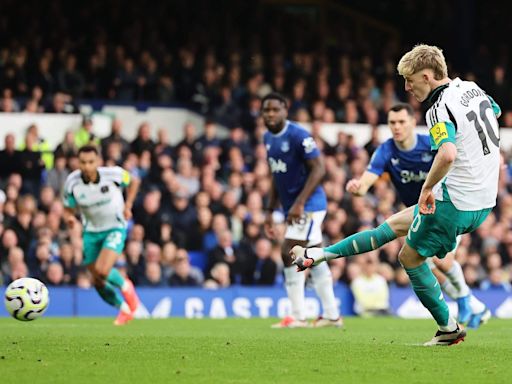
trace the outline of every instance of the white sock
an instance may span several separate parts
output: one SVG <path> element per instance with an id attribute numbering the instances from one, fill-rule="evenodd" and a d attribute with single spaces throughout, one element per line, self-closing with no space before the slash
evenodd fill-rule
<path id="1" fill-rule="evenodd" d="M 120 307 L 120 310 L 125 313 L 130 314 L 131 312 L 130 308 L 129 307 L 126 302 L 123 301 L 123 302 Z"/>
<path id="2" fill-rule="evenodd" d="M 447 278 L 443 284 L 441 284 L 442 291 L 446 293 L 448 297 L 449 297 L 453 300 L 455 300 L 459 297 L 459 293 L 458 291 L 448 279 Z"/>
<path id="3" fill-rule="evenodd" d="M 482 313 L 485 309 L 486 307 L 484 303 L 483 303 L 477 298 L 472 294 L 470 296 L 470 306 L 473 314 L 477 314 Z"/>
<path id="4" fill-rule="evenodd" d="M 448 323 L 446 326 L 439 326 L 439 329 L 444 332 L 452 332 L 456 330 L 457 328 L 457 323 L 455 319 L 453 317 L 449 316 Z"/>
<path id="5" fill-rule="evenodd" d="M 323 310 L 323 318 L 331 320 L 334 320 L 338 319 L 340 315 L 333 289 L 333 281 L 331 272 L 327 263 L 322 263 L 312 268 L 311 271 L 312 278 L 315 290 L 321 301 Z"/>
<path id="6" fill-rule="evenodd" d="M 130 287 L 130 286 L 128 282 L 126 278 L 121 288 L 121 291 L 124 292 Z"/>
<path id="7" fill-rule="evenodd" d="M 465 281 L 462 269 L 459 263 L 454 259 L 451 269 L 445 273 L 445 274 L 452 284 L 458 291 L 458 298 L 467 296 L 470 294 L 470 290 Z"/>
<path id="8" fill-rule="evenodd" d="M 307 251 L 307 255 L 308 257 L 313 259 L 314 261 L 314 265 L 315 265 L 322 262 L 327 260 L 327 255 L 329 255 L 329 253 L 324 253 L 324 252 L 323 248 L 308 248 Z"/>
<path id="9" fill-rule="evenodd" d="M 295 266 L 289 267 L 284 267 L 285 285 L 288 297 L 291 303 L 291 307 L 292 315 L 295 320 L 305 320 L 305 302 L 304 293 L 305 277 L 305 273 L 301 272 L 297 272 Z"/>
<path id="10" fill-rule="evenodd" d="M 470 292 L 470 297 L 469 301 L 472 313 L 477 314 L 482 313 L 486 307 L 484 303 L 483 303 Z M 443 290 L 451 299 L 456 300 L 459 294 L 456 288 L 447 280 L 441 285 Z"/>

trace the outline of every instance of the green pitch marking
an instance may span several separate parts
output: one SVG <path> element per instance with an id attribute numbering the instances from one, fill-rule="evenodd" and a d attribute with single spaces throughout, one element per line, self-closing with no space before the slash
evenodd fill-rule
<path id="1" fill-rule="evenodd" d="M 443 382 L 448 383 L 509 383 L 512 376 L 512 320 L 491 320 L 489 324 L 476 331 L 469 330 L 465 343 L 451 347 L 422 347 L 421 343 L 430 339 L 435 333 L 434 322 L 426 320 L 374 319 L 347 318 L 345 329 L 269 329 L 274 319 L 187 320 L 183 319 L 137 320 L 124 327 L 114 327 L 111 319 L 66 319 L 42 318 L 30 323 L 22 323 L 10 318 L 1 318 L 0 323 L 0 375 L 2 383 L 100 383 L 251 383 L 388 383 L 399 384 Z"/>

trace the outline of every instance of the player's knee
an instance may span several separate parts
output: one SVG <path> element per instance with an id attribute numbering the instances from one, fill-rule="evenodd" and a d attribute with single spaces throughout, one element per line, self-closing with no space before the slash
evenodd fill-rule
<path id="1" fill-rule="evenodd" d="M 109 274 L 109 268 L 107 268 L 103 266 L 99 265 L 101 266 L 96 266 L 95 271 L 97 276 L 101 279 L 106 280 Z"/>
<path id="2" fill-rule="evenodd" d="M 421 256 L 414 252 L 408 252 L 403 247 L 398 256 L 399 261 L 404 268 L 414 268 L 420 266 L 424 261 L 424 260 Z"/>
<path id="3" fill-rule="evenodd" d="M 96 274 L 94 274 L 93 277 L 93 284 L 95 288 L 102 288 L 105 286 L 106 280 L 107 279 L 103 278 Z"/>

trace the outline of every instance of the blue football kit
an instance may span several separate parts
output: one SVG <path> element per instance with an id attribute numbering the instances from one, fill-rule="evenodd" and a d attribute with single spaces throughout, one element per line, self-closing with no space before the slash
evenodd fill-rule
<path id="1" fill-rule="evenodd" d="M 289 210 L 304 187 L 307 179 L 309 175 L 309 171 L 306 164 L 307 160 L 316 158 L 321 155 L 312 136 L 303 128 L 294 122 L 286 121 L 285 126 L 278 134 L 274 134 L 268 131 L 264 134 L 264 143 L 266 147 L 268 160 L 278 194 L 279 199 L 286 215 Z M 317 186 L 307 201 L 304 208 L 305 212 L 313 212 L 326 210 L 327 206 L 327 201 L 325 193 L 321 186 Z"/>
<path id="2" fill-rule="evenodd" d="M 370 172 L 380 176 L 383 172 L 388 172 L 402 202 L 407 206 L 411 206 L 417 203 L 421 190 L 422 186 L 431 167 L 434 155 L 431 151 L 430 139 L 428 135 L 416 134 L 416 145 L 411 150 L 403 150 L 398 147 L 393 139 L 389 139 L 378 147 L 371 159 L 367 169 Z"/>

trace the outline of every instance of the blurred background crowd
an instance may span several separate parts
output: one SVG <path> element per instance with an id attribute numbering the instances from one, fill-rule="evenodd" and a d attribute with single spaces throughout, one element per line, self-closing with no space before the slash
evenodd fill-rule
<path id="1" fill-rule="evenodd" d="M 457 47 L 446 37 L 452 30 L 432 31 L 433 42 L 445 47 L 451 75 L 476 80 L 503 108 L 502 126 L 512 127 L 509 46 L 485 27 L 501 18 L 488 7 L 481 11 L 475 1 L 413 3 L 384 1 L 374 10 L 350 1 L 315 12 L 289 11 L 271 1 L 247 2 L 176 1 L 149 5 L 134 1 L 87 1 L 87 7 L 58 0 L 47 2 L 19 2 L 5 0 L 0 15 L 0 112 L 77 113 L 83 100 L 106 100 L 134 105 L 142 103 L 190 108 L 206 116 L 204 131 L 190 123 L 183 125 L 183 140 L 172 146 L 167 131 L 149 123 L 140 124 L 137 137 L 129 142 L 123 135 L 123 121 L 114 118 L 110 136 L 98 138 L 92 120 L 85 115 L 81 129 L 68 132 L 57 148 L 50 148 L 35 123 L 27 128 L 24 141 L 16 143 L 13 135 L 5 135 L 0 157 L 0 283 L 30 274 L 52 285 L 91 286 L 89 274 L 80 266 L 83 251 L 78 227 L 69 232 L 62 219 L 61 189 L 67 175 L 78 167 L 77 149 L 90 141 L 100 146 L 105 165 L 121 165 L 143 181 L 134 209 L 124 254 L 117 264 L 138 286 L 202 286 L 213 288 L 233 285 L 273 285 L 282 283 L 280 244 L 263 236 L 264 210 L 270 187 L 270 175 L 262 139 L 265 128 L 260 115 L 261 97 L 273 90 L 288 96 L 291 119 L 311 124 L 312 134 L 326 157 L 327 173 L 323 183 L 330 203 L 324 225 L 324 243 L 333 243 L 352 233 L 378 225 L 402 206 L 385 176 L 380 180 L 367 197 L 354 197 L 343 192 L 346 181 L 363 173 L 369 158 L 380 142 L 377 131 L 365 146 L 357 146 L 352 136 L 340 132 L 333 146 L 319 136 L 326 122 L 385 124 L 388 110 L 397 101 L 409 101 L 416 110 L 418 123 L 424 122 L 422 107 L 404 93 L 402 80 L 396 76 L 396 63 L 402 52 L 416 42 L 413 34 L 400 33 L 428 27 L 429 19 L 461 16 L 462 27 L 478 14 L 479 23 L 472 29 L 457 28 Z M 510 290 L 512 258 L 512 200 L 507 152 L 505 156 L 497 208 L 476 232 L 463 238 L 457 254 L 470 287 Z M 330 265 L 336 280 L 351 283 L 359 278 L 384 280 L 388 283 L 406 287 L 408 281 L 396 258 L 401 244 L 398 239 L 378 251 L 358 258 L 334 260 Z M 218 125 L 229 128 L 228 138 L 219 138 Z M 285 225 L 281 213 L 274 214 L 283 235 Z M 424 18 L 411 18 L 420 11 Z"/>

